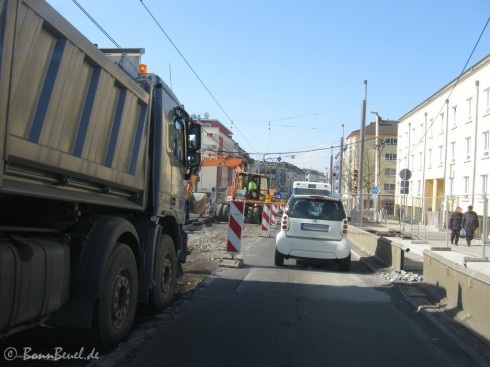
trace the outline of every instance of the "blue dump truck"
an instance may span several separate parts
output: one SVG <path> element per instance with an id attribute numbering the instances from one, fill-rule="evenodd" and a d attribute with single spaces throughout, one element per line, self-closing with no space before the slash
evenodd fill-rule
<path id="1" fill-rule="evenodd" d="M 138 303 L 149 312 L 158 312 L 171 302 L 186 253 L 186 235 L 183 229 L 187 211 L 186 183 L 192 169 L 200 164 L 201 127 L 193 122 L 173 93 L 160 77 L 147 72 L 139 62 L 144 49 L 119 49 L 101 50 L 96 47 L 43 0 L 0 0 L 0 338 L 40 324 L 51 324 L 92 330 L 102 348 L 111 349 L 127 336 L 132 327 Z"/>

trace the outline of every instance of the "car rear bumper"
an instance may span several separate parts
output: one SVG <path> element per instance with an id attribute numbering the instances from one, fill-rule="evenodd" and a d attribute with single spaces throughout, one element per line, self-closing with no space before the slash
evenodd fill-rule
<path id="1" fill-rule="evenodd" d="M 351 245 L 347 237 L 343 237 L 342 240 L 338 241 L 314 240 L 314 244 L 312 247 L 312 240 L 310 239 L 295 238 L 287 237 L 283 230 L 276 235 L 276 247 L 279 252 L 287 257 L 296 258 L 323 259 L 342 259 L 348 257 L 351 252 Z"/>

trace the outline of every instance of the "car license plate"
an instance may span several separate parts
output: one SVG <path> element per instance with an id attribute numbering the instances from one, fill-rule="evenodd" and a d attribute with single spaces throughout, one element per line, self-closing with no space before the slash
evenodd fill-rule
<path id="1" fill-rule="evenodd" d="M 330 227 L 329 225 L 320 224 L 310 223 L 301 223 L 301 229 L 304 230 L 315 231 L 328 232 Z"/>

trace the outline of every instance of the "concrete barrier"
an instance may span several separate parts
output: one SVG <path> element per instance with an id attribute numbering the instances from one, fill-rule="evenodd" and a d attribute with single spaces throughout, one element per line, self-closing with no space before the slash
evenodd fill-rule
<path id="1" fill-rule="evenodd" d="M 490 276 L 466 268 L 461 264 L 442 256 L 436 251 L 424 250 L 423 255 L 423 274 L 424 282 L 429 292 L 438 304 L 443 305 L 445 310 L 454 317 L 464 322 L 485 339 L 490 340 Z M 351 242 L 379 261 L 384 265 L 398 271 L 402 270 L 404 265 L 404 246 L 392 240 L 388 237 L 378 237 L 377 235 L 349 225 L 349 238 Z"/>
<path id="2" fill-rule="evenodd" d="M 451 311 L 456 317 L 462 320 L 488 326 L 490 325 L 490 277 L 484 274 L 473 271 L 432 251 L 424 250 L 423 274 L 425 283 L 429 285 L 432 295 L 436 296 L 439 302 L 443 301 L 450 302 Z"/>
<path id="3" fill-rule="evenodd" d="M 376 235 L 355 227 L 349 226 L 349 239 L 352 243 L 361 248 L 370 255 L 376 257 L 376 259 L 386 266 L 398 271 L 403 270 L 404 260 L 404 253 L 403 246 L 390 240 L 389 238 L 383 237 L 379 237 Z"/>

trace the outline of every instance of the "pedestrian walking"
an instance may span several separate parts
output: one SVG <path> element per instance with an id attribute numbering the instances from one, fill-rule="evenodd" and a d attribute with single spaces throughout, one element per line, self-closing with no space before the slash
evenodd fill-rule
<path id="1" fill-rule="evenodd" d="M 477 214 L 473 211 L 473 207 L 469 204 L 468 209 L 465 213 L 464 213 L 461 225 L 464 230 L 465 230 L 466 234 L 466 238 L 467 246 L 470 246 L 472 240 L 474 236 L 474 231 L 479 227 L 479 223 Z"/>
<path id="2" fill-rule="evenodd" d="M 460 231 L 462 227 L 462 222 L 463 216 L 462 209 L 461 207 L 457 207 L 451 217 L 449 223 L 449 227 L 451 230 L 451 235 L 450 239 L 452 244 L 458 245 L 458 241 L 460 237 Z"/>

